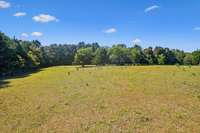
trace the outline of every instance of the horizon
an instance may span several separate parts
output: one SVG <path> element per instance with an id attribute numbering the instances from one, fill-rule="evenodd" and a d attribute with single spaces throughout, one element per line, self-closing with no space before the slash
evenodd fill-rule
<path id="1" fill-rule="evenodd" d="M 197 13 L 200 9 L 200 1 L 194 0 L 191 2 L 186 0 L 178 2 L 174 2 L 171 0 L 166 1 L 162 0 L 158 1 L 145 0 L 137 1 L 125 0 L 123 3 L 118 0 L 108 0 L 110 1 L 103 0 L 99 1 L 85 0 L 84 2 L 80 0 L 66 1 L 62 0 L 58 2 L 45 0 L 41 1 L 37 0 L 33 1 L 24 1 L 10 0 L 2 1 L 0 0 L 0 16 L 4 18 L 0 24 L 1 29 L 0 30 L 10 37 L 14 36 L 19 39 L 26 40 L 39 40 L 44 45 L 48 45 L 56 43 L 59 44 L 76 44 L 83 41 L 87 43 L 97 42 L 102 46 L 107 46 L 109 47 L 115 44 L 121 43 L 126 44 L 129 48 L 133 43 L 137 43 L 144 48 L 151 46 L 153 47 L 157 46 L 168 47 L 171 49 L 178 49 L 190 52 L 199 49 L 200 18 L 199 19 Z"/>
<path id="2" fill-rule="evenodd" d="M 42 46 L 46 46 L 57 45 L 78 45 L 79 43 L 83 43 L 87 45 L 87 44 L 91 44 L 96 43 L 101 47 L 104 47 L 111 48 L 115 45 L 121 45 L 121 44 L 126 46 L 128 48 L 134 47 L 136 45 L 142 46 L 140 47 L 143 49 L 147 48 L 152 47 L 153 49 L 157 47 L 168 48 L 171 50 L 178 50 L 186 52 L 184 53 L 189 53 L 200 50 L 199 48 L 196 49 L 192 51 L 187 51 L 180 48 L 171 48 L 167 46 L 156 45 L 154 46 L 148 45 L 150 46 L 143 47 L 143 45 L 135 43 L 134 45 L 134 43 L 130 45 L 128 45 L 122 42 L 109 45 L 103 45 L 97 42 L 87 42 L 81 41 L 74 43 L 56 43 L 46 44 L 48 45 L 42 44 L 39 40 L 35 39 L 41 43 L 41 47 Z M 25 40 L 17 38 L 14 37 L 16 36 L 12 37 L 9 36 L 10 39 L 14 39 L 14 38 L 20 41 L 35 41 L 33 40 Z M 0 31 L 0 32 L 5 33 L 1 31 Z"/>

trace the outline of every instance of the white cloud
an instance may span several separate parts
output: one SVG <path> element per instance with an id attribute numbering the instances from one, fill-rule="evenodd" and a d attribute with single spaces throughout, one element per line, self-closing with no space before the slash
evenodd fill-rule
<path id="1" fill-rule="evenodd" d="M 199 31 L 200 31 L 200 27 L 195 27 L 194 30 Z"/>
<path id="2" fill-rule="evenodd" d="M 26 33 L 22 33 L 21 36 L 25 38 L 29 37 L 30 36 Z"/>
<path id="3" fill-rule="evenodd" d="M 104 31 L 106 33 L 113 33 L 117 32 L 117 29 L 115 28 L 110 28 Z"/>
<path id="4" fill-rule="evenodd" d="M 37 22 L 45 23 L 53 21 L 56 21 L 57 23 L 58 19 L 54 16 L 52 16 L 48 14 L 41 14 L 37 16 L 34 16 L 32 19 Z"/>
<path id="5" fill-rule="evenodd" d="M 12 16 L 19 17 L 25 16 L 28 15 L 24 12 L 18 12 L 16 13 Z"/>
<path id="6" fill-rule="evenodd" d="M 154 5 L 149 7 L 148 7 L 143 11 L 146 13 L 148 13 L 149 12 L 157 9 L 160 8 L 158 5 Z"/>
<path id="7" fill-rule="evenodd" d="M 142 42 L 141 41 L 139 38 L 137 38 L 134 40 L 133 41 L 134 44 L 138 44 Z"/>
<path id="8" fill-rule="evenodd" d="M 8 2 L 4 1 L 0 1 L 0 8 L 8 8 L 12 5 Z"/>
<path id="9" fill-rule="evenodd" d="M 40 37 L 43 36 L 43 33 L 39 32 L 32 32 L 31 35 L 36 37 Z"/>

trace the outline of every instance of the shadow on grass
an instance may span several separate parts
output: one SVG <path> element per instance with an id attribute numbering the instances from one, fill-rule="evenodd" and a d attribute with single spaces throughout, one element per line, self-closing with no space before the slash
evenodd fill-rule
<path id="1" fill-rule="evenodd" d="M 0 89 L 2 89 L 8 87 L 9 87 L 9 83 L 11 83 L 9 81 L 5 81 L 0 79 Z"/>
<path id="2" fill-rule="evenodd" d="M 30 76 L 32 74 L 42 71 L 42 69 L 35 69 L 33 70 L 27 70 L 15 72 L 15 73 L 8 76 L 0 76 L 0 90 L 3 89 L 8 88 L 6 87 L 10 87 L 10 81 L 9 80 L 13 79 L 24 78 Z"/>
<path id="3" fill-rule="evenodd" d="M 93 68 L 97 66 L 95 65 L 86 65 L 82 66 L 77 67 L 79 68 Z"/>

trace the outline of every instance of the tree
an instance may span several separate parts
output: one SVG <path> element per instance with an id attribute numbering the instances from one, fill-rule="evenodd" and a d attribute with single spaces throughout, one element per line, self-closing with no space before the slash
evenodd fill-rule
<path id="1" fill-rule="evenodd" d="M 176 57 L 174 53 L 175 52 L 173 52 L 168 48 L 163 49 L 165 50 L 163 55 L 165 56 L 166 60 L 165 64 L 170 64 L 171 65 L 176 64 L 177 60 L 176 61 Z"/>
<path id="2" fill-rule="evenodd" d="M 154 54 L 156 58 L 159 65 L 164 65 L 169 63 L 170 65 L 172 63 L 174 58 L 173 57 L 171 52 L 168 48 L 156 47 L 155 46 L 154 53 Z"/>
<path id="3" fill-rule="evenodd" d="M 108 63 L 108 56 L 107 49 L 105 48 L 98 48 L 95 53 L 95 54 L 94 58 L 92 62 L 94 63 L 92 64 L 99 65 L 106 65 L 104 64 Z"/>
<path id="4" fill-rule="evenodd" d="M 4 34 L 0 32 L 0 75 L 4 73 L 9 72 L 9 73 L 15 70 L 15 68 L 17 68 L 19 63 L 17 59 L 17 55 L 15 49 L 16 48 L 13 41 L 7 36 Z"/>
<path id="5" fill-rule="evenodd" d="M 160 65 L 165 65 L 167 60 L 166 57 L 167 56 L 165 56 L 162 54 L 157 56 L 159 57 L 157 58 L 159 66 Z"/>
<path id="6" fill-rule="evenodd" d="M 35 55 L 33 51 L 29 51 L 27 55 L 28 55 L 29 59 L 28 64 L 28 68 L 35 68 L 39 67 L 40 63 L 40 60 L 36 54 Z"/>
<path id="7" fill-rule="evenodd" d="M 200 63 L 200 50 L 195 50 L 197 51 L 192 52 L 192 64 L 195 65 L 199 65 Z"/>
<path id="8" fill-rule="evenodd" d="M 166 65 L 164 64 L 170 65 L 178 63 L 178 64 L 193 65 L 200 65 L 200 49 L 190 53 L 186 53 L 183 51 L 177 49 L 173 50 L 169 49 L 170 48 L 156 47 L 154 49 L 150 47 L 143 49 L 140 45 L 135 45 L 129 49 L 125 44 L 120 44 L 114 45 L 110 48 L 100 47 L 98 43 L 89 43 L 81 42 L 77 44 L 54 44 L 47 46 L 43 46 L 40 42 L 36 40 L 30 41 L 24 41 L 13 38 L 13 39 L 5 35 L 4 33 L 0 32 L 0 75 L 11 74 L 15 73 L 16 71 L 27 70 L 35 68 L 52 66 L 59 65 L 70 65 L 74 63 L 82 65 L 82 66 L 92 64 L 100 65 L 111 64 L 121 65 L 130 64 L 147 64 L 151 65 L 153 64 Z"/>
<path id="9" fill-rule="evenodd" d="M 153 65 L 153 64 L 157 64 L 157 60 L 153 52 L 153 48 L 151 47 L 144 49 L 144 53 L 146 60 L 148 63 L 148 64 Z"/>
<path id="10" fill-rule="evenodd" d="M 132 48 L 131 49 L 130 54 L 131 60 L 134 65 L 141 64 L 147 64 L 147 62 L 145 58 L 145 56 L 143 52 L 141 47 L 138 45 L 136 45 Z"/>
<path id="11" fill-rule="evenodd" d="M 185 56 L 183 61 L 184 65 L 192 65 L 192 62 L 193 58 L 192 54 L 188 53 L 187 52 L 186 56 Z"/>
<path id="12" fill-rule="evenodd" d="M 109 59 L 111 63 L 112 64 L 121 65 L 130 64 L 131 62 L 130 57 L 130 53 L 128 49 L 127 48 L 120 45 L 114 45 L 109 51 Z"/>
<path id="13" fill-rule="evenodd" d="M 94 52 L 99 48 L 100 48 L 99 44 L 97 43 L 92 43 L 91 45 L 93 53 Z"/>
<path id="14" fill-rule="evenodd" d="M 86 64 L 87 65 L 91 64 L 92 58 L 93 60 L 93 55 L 92 48 L 80 48 L 77 52 L 75 56 L 75 58 L 74 63 L 80 65 L 82 65 L 83 68 Z"/>
<path id="15" fill-rule="evenodd" d="M 176 49 L 177 50 L 172 50 L 176 58 L 176 62 L 181 65 L 185 64 L 184 63 L 184 59 L 186 55 L 185 55 L 184 51 L 183 51 Z"/>

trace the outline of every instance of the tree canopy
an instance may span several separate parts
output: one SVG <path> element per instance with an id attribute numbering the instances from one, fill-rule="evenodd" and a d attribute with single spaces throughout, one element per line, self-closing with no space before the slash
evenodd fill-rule
<path id="1" fill-rule="evenodd" d="M 165 48 L 157 46 L 156 48 L 150 47 L 144 49 L 135 43 L 132 47 L 128 47 L 124 44 L 116 44 L 111 47 L 102 47 L 97 43 L 89 43 L 81 42 L 77 44 L 54 44 L 47 46 L 43 46 L 40 42 L 36 40 L 30 41 L 26 41 L 20 40 L 6 36 L 4 33 L 0 32 L 0 75 L 12 74 L 17 71 L 34 69 L 41 67 L 46 67 L 60 65 L 69 65 L 76 64 L 84 66 L 85 65 L 92 65 L 90 64 L 99 65 L 113 64 L 116 65 L 171 65 L 175 64 L 186 65 L 200 65 L 200 49 L 190 53 L 182 51 L 183 50 Z"/>

